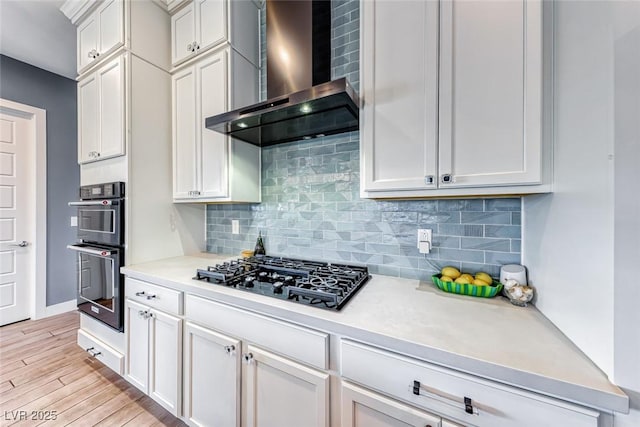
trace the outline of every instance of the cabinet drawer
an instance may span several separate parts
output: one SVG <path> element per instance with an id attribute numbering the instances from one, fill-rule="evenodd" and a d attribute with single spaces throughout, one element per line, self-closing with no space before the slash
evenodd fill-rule
<path id="1" fill-rule="evenodd" d="M 179 291 L 174 290 L 135 279 L 127 278 L 125 285 L 125 294 L 127 298 L 145 305 L 162 310 L 168 313 L 182 315 L 183 299 L 183 293 Z"/>
<path id="2" fill-rule="evenodd" d="M 94 356 L 98 360 L 118 374 L 123 376 L 123 368 L 124 356 L 120 353 L 97 338 L 82 330 L 78 330 L 77 343 L 81 348 Z"/>
<path id="3" fill-rule="evenodd" d="M 489 381 L 364 345 L 343 339 L 341 343 L 341 375 L 348 379 L 420 407 L 441 413 L 461 421 L 466 425 L 489 427 L 508 427 L 516 425 L 520 427 L 546 425 L 551 420 L 561 420 L 561 424 L 566 427 L 597 427 L 599 414 L 591 410 Z M 471 399 L 475 414 L 468 414 L 465 410 L 464 397 Z M 414 381 L 420 381 L 419 395 L 414 394 Z"/>
<path id="4" fill-rule="evenodd" d="M 281 354 L 314 367 L 324 370 L 328 369 L 328 334 L 301 327 L 223 304 L 191 295 L 187 295 L 185 301 L 185 314 L 188 319 L 201 324 Z"/>

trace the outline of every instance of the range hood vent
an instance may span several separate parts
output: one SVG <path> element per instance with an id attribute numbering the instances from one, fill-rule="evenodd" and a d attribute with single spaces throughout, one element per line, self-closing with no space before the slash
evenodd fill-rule
<path id="1" fill-rule="evenodd" d="M 304 1 L 294 0 L 267 0 L 267 88 L 268 100 L 249 106 L 206 118 L 205 124 L 207 128 L 258 146 L 268 146 L 303 139 L 307 139 L 357 130 L 359 126 L 359 97 L 344 77 L 330 82 L 331 46 L 331 1 L 323 0 Z"/>

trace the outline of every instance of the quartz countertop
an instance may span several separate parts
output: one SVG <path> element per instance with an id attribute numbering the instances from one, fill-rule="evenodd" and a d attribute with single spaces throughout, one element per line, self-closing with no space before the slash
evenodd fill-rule
<path id="1" fill-rule="evenodd" d="M 338 312 L 293 303 L 192 279 L 198 269 L 237 257 L 204 254 L 196 256 L 185 256 L 123 267 L 122 272 L 127 276 L 220 301 L 338 335 L 362 341 L 429 362 L 546 395 L 608 411 L 628 412 L 629 404 L 628 397 L 616 386 L 610 382 L 605 374 L 544 316 L 533 306 L 523 308 L 512 305 L 503 297 L 488 299 L 443 293 L 432 284 L 415 280 L 376 275 Z"/>

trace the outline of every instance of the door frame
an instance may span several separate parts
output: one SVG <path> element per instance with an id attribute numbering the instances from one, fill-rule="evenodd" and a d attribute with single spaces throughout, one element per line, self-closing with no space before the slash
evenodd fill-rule
<path id="1" fill-rule="evenodd" d="M 10 115 L 30 119 L 34 137 L 29 141 L 31 152 L 35 154 L 35 159 L 30 160 L 35 163 L 35 193 L 31 197 L 32 206 L 35 210 L 35 236 L 36 242 L 34 246 L 35 277 L 29 285 L 30 299 L 29 313 L 31 319 L 35 320 L 47 316 L 46 296 L 47 247 L 46 221 L 47 214 L 47 162 L 46 155 L 47 151 L 46 116 L 46 110 L 16 102 L 0 98 L 0 112 Z"/>

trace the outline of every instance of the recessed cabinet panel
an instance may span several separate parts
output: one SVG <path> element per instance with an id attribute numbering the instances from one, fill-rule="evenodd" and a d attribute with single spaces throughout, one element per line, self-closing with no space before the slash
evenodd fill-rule
<path id="1" fill-rule="evenodd" d="M 196 40 L 195 15 L 194 6 L 192 2 L 171 17 L 172 45 L 172 61 L 174 64 L 180 62 L 194 53 L 193 44 Z"/>
<path id="2" fill-rule="evenodd" d="M 440 174 L 452 174 L 453 180 L 448 186 L 475 186 L 540 182 L 540 134 L 541 112 L 540 94 L 542 66 L 541 57 L 541 1 L 503 1 L 478 2 L 456 1 L 442 3 L 442 37 L 440 86 Z"/>
<path id="3" fill-rule="evenodd" d="M 440 425 L 440 418 L 436 416 L 385 397 L 381 395 L 345 382 L 342 384 L 342 427 L 423 427 L 428 426 L 435 427 Z"/>
<path id="4" fill-rule="evenodd" d="M 123 23 L 124 19 L 123 4 L 123 0 L 111 0 L 105 2 L 98 11 L 98 17 L 100 24 L 100 31 L 98 45 L 98 51 L 99 55 L 103 56 L 116 47 L 124 43 L 124 27 Z"/>
<path id="5" fill-rule="evenodd" d="M 181 368 L 182 320 L 157 310 L 153 310 L 149 319 L 150 327 L 149 392 L 150 396 L 177 417 L 181 411 Z"/>
<path id="6" fill-rule="evenodd" d="M 101 145 L 98 158 L 102 159 L 116 156 L 124 154 L 125 139 L 124 130 L 124 116 L 125 98 L 124 83 L 125 79 L 124 72 L 124 57 L 122 55 L 97 71 L 100 84 L 100 102 L 99 106 L 100 128 L 100 145 Z"/>
<path id="7" fill-rule="evenodd" d="M 195 0 L 197 13 L 196 14 L 199 18 L 197 22 L 199 37 L 198 39 L 199 47 L 202 50 L 222 42 L 227 39 L 227 21 L 226 16 L 227 0 Z"/>
<path id="8" fill-rule="evenodd" d="M 94 60 L 92 51 L 97 50 L 98 29 L 98 22 L 95 16 L 93 15 L 89 17 L 81 24 L 77 28 L 77 67 L 79 71 L 84 68 Z"/>
<path id="9" fill-rule="evenodd" d="M 90 153 L 99 152 L 99 129 L 98 96 L 98 82 L 96 74 L 78 82 L 78 111 L 79 115 L 78 150 L 78 163 L 82 163 L 93 160 Z"/>
<path id="10" fill-rule="evenodd" d="M 174 149 L 173 154 L 174 172 L 173 187 L 174 198 L 185 198 L 190 197 L 190 192 L 196 189 L 196 146 L 197 148 L 195 123 L 196 117 L 196 76 L 194 68 L 188 68 L 174 75 L 172 79 L 174 108 L 173 109 L 173 117 Z"/>
<path id="11" fill-rule="evenodd" d="M 200 185 L 203 197 L 224 197 L 228 196 L 229 146 L 229 137 L 220 133 L 206 129 L 205 122 L 207 117 L 224 112 L 228 104 L 227 83 L 228 56 L 226 52 L 222 52 L 197 65 L 197 69 L 202 95 L 200 99 L 201 105 L 197 130 L 201 135 L 201 146 L 200 165 L 202 181 Z M 206 94 L 216 94 L 210 97 Z"/>
<path id="12" fill-rule="evenodd" d="M 246 398 L 247 410 L 247 427 L 284 426 L 327 427 L 329 418 L 329 374 L 311 369 L 297 363 L 249 345 L 248 352 L 251 356 L 251 361 L 246 365 L 246 374 L 247 394 Z"/>
<path id="13" fill-rule="evenodd" d="M 149 325 L 144 313 L 147 307 L 130 301 L 125 301 L 125 326 L 127 346 L 125 364 L 125 376 L 128 381 L 145 393 L 148 393 L 148 376 L 149 372 L 148 368 L 149 344 Z"/>
<path id="14" fill-rule="evenodd" d="M 240 425 L 240 391 L 241 363 L 240 358 L 242 349 L 240 341 L 187 322 L 185 328 L 184 352 L 185 358 L 184 364 L 185 380 L 185 416 L 191 425 L 204 426 L 212 426 L 216 425 L 233 427 Z M 212 384 L 217 385 L 213 390 Z"/>
<path id="15" fill-rule="evenodd" d="M 437 22 L 438 2 L 395 1 L 362 2 L 364 21 L 362 33 L 362 55 L 361 82 L 364 113 L 361 117 L 362 153 L 364 164 L 364 191 L 425 188 L 425 176 L 436 175 L 437 115 Z"/>

